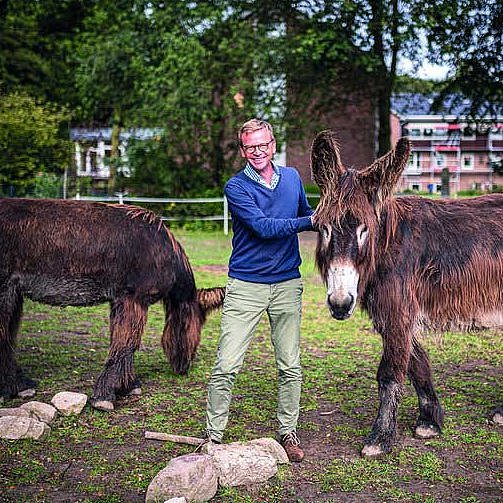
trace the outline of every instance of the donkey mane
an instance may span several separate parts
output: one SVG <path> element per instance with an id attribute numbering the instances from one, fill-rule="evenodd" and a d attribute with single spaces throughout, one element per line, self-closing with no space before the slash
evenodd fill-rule
<path id="1" fill-rule="evenodd" d="M 125 211 L 127 216 L 132 219 L 139 219 L 151 225 L 156 225 L 158 233 L 163 229 L 170 241 L 174 253 L 182 262 L 185 270 L 192 271 L 191 267 L 186 254 L 170 230 L 159 215 L 157 215 L 154 211 L 144 208 L 132 205 L 116 204 L 106 204 L 109 206 Z"/>

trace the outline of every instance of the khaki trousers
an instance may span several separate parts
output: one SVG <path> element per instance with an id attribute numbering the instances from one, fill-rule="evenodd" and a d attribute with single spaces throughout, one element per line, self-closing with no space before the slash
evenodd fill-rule
<path id="1" fill-rule="evenodd" d="M 216 362 L 209 381 L 206 417 L 206 426 L 209 436 L 214 440 L 221 441 L 228 419 L 229 407 L 231 400 L 233 383 L 243 363 L 246 351 L 263 313 L 267 312 L 271 328 L 271 334 L 278 374 L 278 395 L 277 418 L 279 423 L 278 434 L 282 435 L 296 429 L 298 419 L 302 377 L 299 351 L 301 312 L 301 299 L 303 288 L 302 279 L 295 279 L 274 284 L 254 283 L 229 278 L 227 285 L 222 317 L 220 338 Z"/>

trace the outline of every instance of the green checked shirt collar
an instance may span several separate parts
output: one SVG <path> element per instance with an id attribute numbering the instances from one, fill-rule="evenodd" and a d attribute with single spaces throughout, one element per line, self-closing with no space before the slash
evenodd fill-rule
<path id="1" fill-rule="evenodd" d="M 249 163 L 247 163 L 244 169 L 244 173 L 251 179 L 264 186 L 273 190 L 274 190 L 279 182 L 279 168 L 272 162 L 271 162 L 274 172 L 270 185 L 253 169 Z"/>

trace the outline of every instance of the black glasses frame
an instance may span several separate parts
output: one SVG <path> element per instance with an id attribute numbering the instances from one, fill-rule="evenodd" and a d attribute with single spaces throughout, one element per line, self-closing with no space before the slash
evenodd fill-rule
<path id="1" fill-rule="evenodd" d="M 275 139 L 271 139 L 269 142 L 261 144 L 251 145 L 245 145 L 241 143 L 241 146 L 244 151 L 248 154 L 252 154 L 258 149 L 259 151 L 263 153 L 267 152 L 268 149 L 270 145 L 274 140 Z"/>

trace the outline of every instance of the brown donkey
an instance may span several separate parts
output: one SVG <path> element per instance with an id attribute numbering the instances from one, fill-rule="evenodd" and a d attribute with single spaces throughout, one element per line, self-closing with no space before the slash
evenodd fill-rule
<path id="1" fill-rule="evenodd" d="M 0 397 L 13 398 L 20 392 L 34 387 L 35 383 L 24 375 L 16 362 L 14 350 L 24 297 L 55 306 L 87 306 L 110 302 L 111 345 L 105 367 L 97 379 L 91 403 L 96 409 L 113 410 L 116 396 L 140 392 L 140 384 L 133 367 L 134 352 L 139 348 L 149 305 L 161 300 L 165 306 L 166 322 L 162 338 L 163 349 L 174 371 L 180 374 L 186 373 L 199 345 L 201 329 L 208 311 L 220 307 L 224 296 L 224 288 L 196 290 L 193 273 L 183 249 L 159 218 L 153 213 L 137 207 L 75 201 L 51 200 L 3 199 L 0 203 Z"/>
<path id="2" fill-rule="evenodd" d="M 429 360 L 419 341 L 422 331 L 439 332 L 450 330 L 469 330 L 503 327 L 503 195 L 491 195 L 459 200 L 433 200 L 414 196 L 394 198 L 393 191 L 409 158 L 410 142 L 405 137 L 399 140 L 395 149 L 366 168 L 359 170 L 345 168 L 341 163 L 338 146 L 333 131 L 323 131 L 317 135 L 312 146 L 312 174 L 321 191 L 321 199 L 315 216 L 319 231 L 316 258 L 318 267 L 327 287 L 327 303 L 332 316 L 341 321 L 352 315 L 358 298 L 362 308 L 368 313 L 383 342 L 383 352 L 377 375 L 380 404 L 371 432 L 364 442 L 362 455 L 375 456 L 391 451 L 396 431 L 397 411 L 407 375 L 410 379 L 418 395 L 419 411 L 415 432 L 419 438 L 428 438 L 441 434 L 443 412 L 433 385 Z M 493 412 L 493 421 L 503 425 L 503 405 Z"/>

